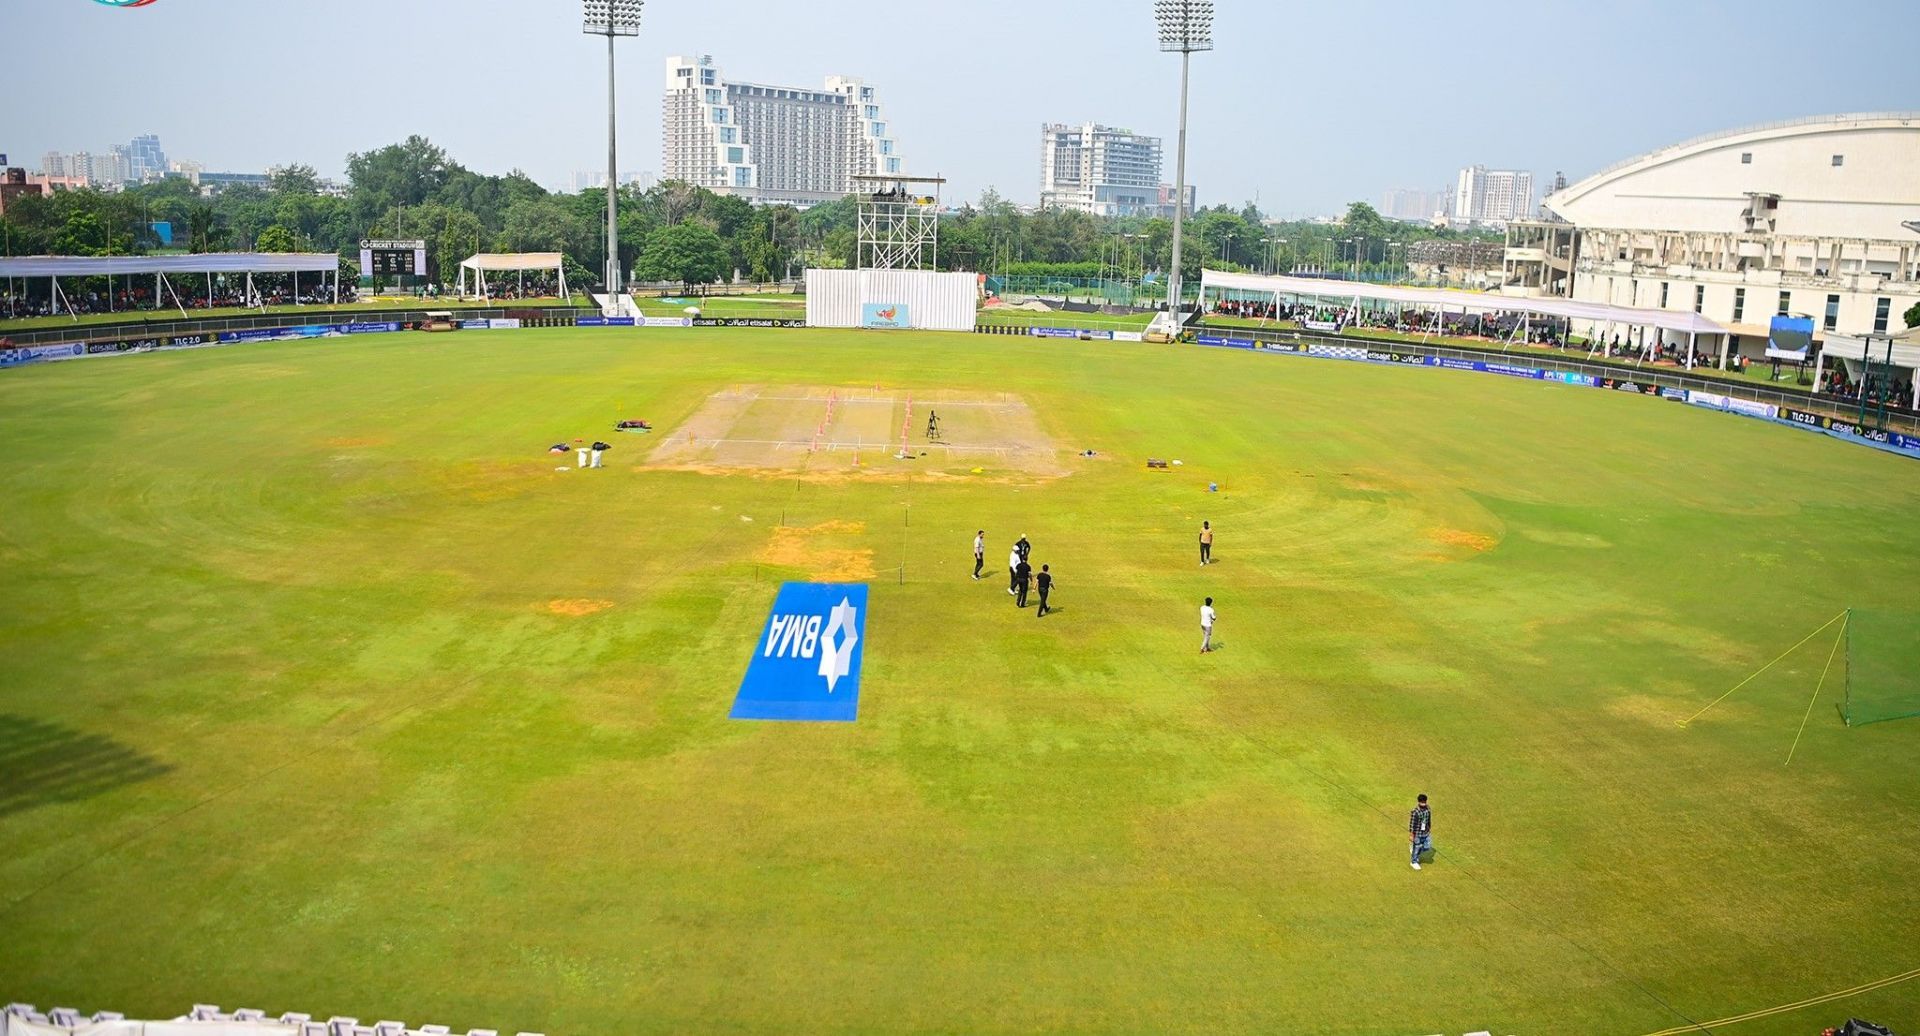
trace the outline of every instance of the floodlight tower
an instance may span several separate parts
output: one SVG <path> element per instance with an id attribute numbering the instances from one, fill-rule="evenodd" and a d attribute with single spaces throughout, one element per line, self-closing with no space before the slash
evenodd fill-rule
<path id="1" fill-rule="evenodd" d="M 1169 311 L 1177 314 L 1181 301 L 1182 243 L 1185 202 L 1185 173 L 1189 71 L 1191 53 L 1214 49 L 1211 34 L 1213 14 L 1213 0 L 1154 0 L 1154 11 L 1161 51 L 1182 53 L 1182 62 L 1175 204 L 1172 250 L 1172 267 L 1169 277 Z"/>
<path id="2" fill-rule="evenodd" d="M 616 155 L 614 41 L 617 36 L 638 36 L 643 0 L 583 0 L 584 34 L 604 35 L 607 40 L 608 92 L 608 156 L 605 285 L 610 306 L 616 305 L 615 298 L 622 289 L 621 271 L 618 257 L 617 194 L 618 185 Z"/>

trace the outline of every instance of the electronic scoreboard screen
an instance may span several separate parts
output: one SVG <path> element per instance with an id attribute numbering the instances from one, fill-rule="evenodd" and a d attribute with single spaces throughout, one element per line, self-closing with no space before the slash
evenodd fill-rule
<path id="1" fill-rule="evenodd" d="M 384 277 L 403 276 L 426 276 L 425 240 L 362 240 L 361 245 L 361 266 L 363 275 Z"/>

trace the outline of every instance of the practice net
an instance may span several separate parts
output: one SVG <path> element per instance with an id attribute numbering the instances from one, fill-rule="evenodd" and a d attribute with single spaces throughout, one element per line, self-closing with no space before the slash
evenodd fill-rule
<path id="1" fill-rule="evenodd" d="M 1846 627 L 1847 679 L 1843 711 L 1846 723 L 1851 726 L 1920 716 L 1920 612 L 1867 609 L 1850 610 Z"/>

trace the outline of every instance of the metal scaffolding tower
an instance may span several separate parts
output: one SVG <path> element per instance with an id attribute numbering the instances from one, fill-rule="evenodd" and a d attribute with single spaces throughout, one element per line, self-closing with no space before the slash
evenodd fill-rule
<path id="1" fill-rule="evenodd" d="M 943 178 L 869 174 L 856 174 L 851 177 L 859 202 L 858 212 L 856 268 L 864 270 L 931 270 L 936 267 L 940 186 L 946 182 Z"/>

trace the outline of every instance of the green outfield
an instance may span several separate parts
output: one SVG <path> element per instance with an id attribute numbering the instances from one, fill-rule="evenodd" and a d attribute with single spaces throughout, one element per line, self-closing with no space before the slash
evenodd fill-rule
<path id="1" fill-rule="evenodd" d="M 549 1033 L 1104 1032 L 1431 1034 L 1808 1034 L 1851 1016 L 1920 1027 L 1920 719 L 1845 728 L 1832 675 L 1814 698 L 1833 638 L 1815 639 L 1683 727 L 1684 721 L 1845 608 L 1904 608 L 1920 584 L 1920 464 L 1813 434 L 1620 392 L 1197 347 L 884 332 L 573 329 L 352 337 L 45 364 L 0 374 L 0 999 L 170 1017 L 197 1002 Z M 859 721 L 846 725 L 729 721 L 728 711 L 782 580 L 869 583 Z M 1015 609 L 1003 586 L 1006 546 L 1023 532 L 1059 577 L 1053 616 Z M 1418 873 L 1407 864 L 1407 808 L 1431 795 L 1438 854 Z M 546 446 L 602 435 L 615 445 L 603 470 L 580 472 Z M 1216 598 L 1220 652 L 1198 654 L 1197 607 Z M 929 404 L 950 408 L 945 444 L 927 446 L 915 421 Z M 971 580 L 970 540 L 987 529 L 989 580 Z M 1216 566 L 1196 563 L 1201 520 L 1217 527 Z M 652 436 L 610 431 L 626 416 L 654 421 Z"/>

